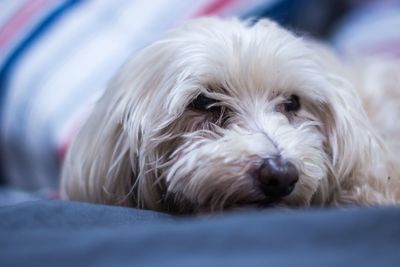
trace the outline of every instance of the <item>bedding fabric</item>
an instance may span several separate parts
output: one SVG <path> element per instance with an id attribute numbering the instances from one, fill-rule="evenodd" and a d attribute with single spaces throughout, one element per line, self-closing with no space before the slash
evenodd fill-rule
<path id="1" fill-rule="evenodd" d="M 192 218 L 179 218 L 160 213 L 128 208 L 106 206 L 72 202 L 52 201 L 34 201 L 0 208 L 0 266 L 7 266 L 200 266 L 400 266 L 400 209 L 396 208 L 329 210 L 286 210 L 244 211 L 215 216 L 203 216 Z"/>

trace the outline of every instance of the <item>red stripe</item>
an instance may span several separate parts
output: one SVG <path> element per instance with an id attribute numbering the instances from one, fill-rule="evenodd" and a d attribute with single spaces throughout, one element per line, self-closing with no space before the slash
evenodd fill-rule
<path id="1" fill-rule="evenodd" d="M 62 162 L 74 137 L 75 137 L 79 129 L 82 125 L 82 122 L 77 123 L 75 122 L 73 126 L 70 127 L 73 129 L 70 129 L 65 137 L 60 143 L 56 149 L 57 149 L 56 154 L 57 152 L 57 157 L 60 162 Z"/>
<path id="2" fill-rule="evenodd" d="M 12 19 L 8 21 L 0 31 L 0 49 L 5 47 L 7 43 L 8 43 L 22 30 L 23 26 L 28 25 L 31 21 L 39 12 L 45 6 L 49 4 L 50 0 L 32 0 L 27 2 L 23 7 L 16 12 Z"/>
<path id="3" fill-rule="evenodd" d="M 60 162 L 62 162 L 65 157 L 67 151 L 70 145 L 71 141 L 72 138 L 67 138 L 67 139 L 63 141 L 63 142 L 58 148 L 56 154 L 57 152 L 57 157 Z"/>
<path id="4" fill-rule="evenodd" d="M 64 136 L 63 136 L 56 149 L 58 160 L 63 161 L 64 158 L 72 141 L 78 132 L 79 130 L 83 125 L 83 124 L 86 120 L 91 110 L 86 108 L 87 109 L 81 110 L 77 113 L 80 115 L 79 118 L 74 118 L 68 129 Z"/>
<path id="5" fill-rule="evenodd" d="M 237 0 L 214 0 L 207 4 L 193 15 L 193 17 L 197 17 L 211 15 L 216 14 L 220 12 L 226 8 L 230 6 L 231 6 L 237 2 Z"/>

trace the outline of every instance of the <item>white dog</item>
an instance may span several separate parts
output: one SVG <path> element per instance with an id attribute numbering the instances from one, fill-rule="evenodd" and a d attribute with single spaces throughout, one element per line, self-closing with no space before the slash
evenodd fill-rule
<path id="1" fill-rule="evenodd" d="M 62 196 L 74 200 L 130 206 L 155 210 L 182 213 L 219 211 L 239 207 L 335 205 L 353 204 L 360 205 L 387 205 L 399 202 L 399 183 L 400 127 L 394 123 L 400 114 L 400 76 L 399 65 L 389 63 L 369 64 L 344 64 L 323 47 L 297 37 L 268 20 L 262 20 L 252 26 L 246 22 L 203 17 L 171 32 L 163 39 L 147 47 L 121 69 L 78 134 L 68 152 L 62 172 Z"/>

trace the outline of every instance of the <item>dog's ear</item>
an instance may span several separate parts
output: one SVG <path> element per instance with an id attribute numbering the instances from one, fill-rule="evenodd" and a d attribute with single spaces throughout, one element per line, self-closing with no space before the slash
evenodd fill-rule
<path id="1" fill-rule="evenodd" d="M 333 76 L 329 78 L 332 86 L 329 91 L 329 98 L 325 106 L 323 122 L 326 135 L 326 150 L 331 159 L 332 175 L 331 179 L 343 194 L 341 195 L 336 195 L 336 201 L 341 202 L 366 204 L 369 200 L 365 198 L 367 192 L 360 192 L 360 190 L 367 190 L 370 195 L 374 192 L 383 192 L 387 183 L 387 179 L 390 175 L 391 171 L 391 167 L 390 154 L 384 143 L 372 126 L 362 105 L 360 98 L 350 83 L 341 78 Z M 384 202 L 384 197 L 378 196 L 370 196 L 371 203 Z M 356 199 L 362 196 L 364 199 Z"/>
<path id="2" fill-rule="evenodd" d="M 168 84 L 175 81 L 167 76 L 168 82 L 162 81 L 168 60 L 165 55 L 173 55 L 163 51 L 165 44 L 156 44 L 145 49 L 130 61 L 125 64 L 97 104 L 89 117 L 74 139 L 67 153 L 63 166 L 61 181 L 61 193 L 64 198 L 92 202 L 134 206 L 159 210 L 162 191 L 161 186 L 156 186 L 157 179 L 149 163 L 156 161 L 155 156 L 151 156 L 150 140 L 156 124 L 155 120 L 160 117 L 164 97 L 163 92 L 168 92 Z"/>
<path id="3" fill-rule="evenodd" d="M 132 148 L 122 123 L 121 118 L 118 118 L 118 113 L 112 110 L 118 107 L 111 107 L 106 98 L 107 93 L 100 101 L 74 139 L 64 161 L 62 174 L 61 187 L 62 195 L 68 199 L 111 204 L 132 205 L 134 200 L 130 191 L 133 187 L 137 170 L 132 166 L 136 166 L 137 159 L 130 154 Z"/>

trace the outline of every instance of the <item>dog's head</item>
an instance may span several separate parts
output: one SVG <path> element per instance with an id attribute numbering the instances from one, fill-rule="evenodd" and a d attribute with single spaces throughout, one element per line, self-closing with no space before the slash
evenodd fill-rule
<path id="1" fill-rule="evenodd" d="M 368 120 L 354 91 L 348 83 L 324 69 L 304 41 L 269 21 L 263 20 L 252 26 L 236 20 L 223 21 L 212 17 L 193 21 L 181 28 L 171 32 L 163 39 L 146 48 L 124 66 L 101 99 L 69 150 L 63 173 L 63 188 L 69 198 L 108 203 L 130 205 L 159 210 L 193 212 L 225 209 L 249 205 L 264 206 L 277 205 L 304 206 L 327 202 L 343 177 L 349 176 L 362 165 L 368 164 L 370 139 L 373 134 L 368 132 Z"/>

